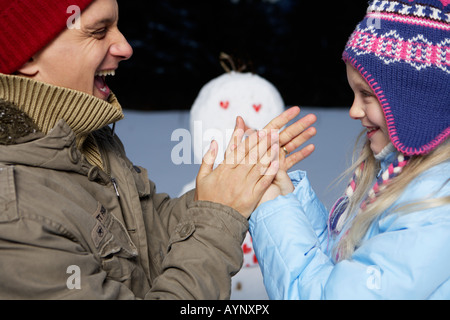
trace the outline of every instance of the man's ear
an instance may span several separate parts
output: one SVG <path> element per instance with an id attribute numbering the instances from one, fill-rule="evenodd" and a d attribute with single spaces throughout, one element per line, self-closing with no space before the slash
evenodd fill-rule
<path id="1" fill-rule="evenodd" d="M 37 64 L 33 56 L 32 58 L 30 58 L 28 62 L 27 62 L 21 67 L 17 70 L 17 74 L 28 77 L 34 77 L 39 71 Z"/>

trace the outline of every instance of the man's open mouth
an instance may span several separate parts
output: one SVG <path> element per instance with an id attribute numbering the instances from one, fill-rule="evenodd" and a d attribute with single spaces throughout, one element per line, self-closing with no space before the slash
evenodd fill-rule
<path id="1" fill-rule="evenodd" d="M 111 93 L 110 89 L 106 83 L 106 76 L 114 76 L 115 74 L 115 70 L 102 70 L 95 73 L 94 83 L 95 87 L 99 90 L 104 97 L 104 98 L 108 98 Z"/>

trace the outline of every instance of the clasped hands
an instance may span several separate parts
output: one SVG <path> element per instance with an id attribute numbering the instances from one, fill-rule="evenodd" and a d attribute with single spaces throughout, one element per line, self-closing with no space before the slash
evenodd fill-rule
<path id="1" fill-rule="evenodd" d="M 290 168 L 310 155 L 314 150 L 314 145 L 310 144 L 298 151 L 294 151 L 306 142 L 316 134 L 316 129 L 310 126 L 318 120 L 315 115 L 309 114 L 284 129 L 280 133 L 280 129 L 284 127 L 300 113 L 300 108 L 292 107 L 274 119 L 262 130 L 253 132 L 244 140 L 244 135 L 250 131 L 240 116 L 236 120 L 236 126 L 226 151 L 223 162 L 214 170 L 213 166 L 218 152 L 218 145 L 216 141 L 212 141 L 209 150 L 204 157 L 196 179 L 196 185 L 195 200 L 216 202 L 233 208 L 247 219 L 257 206 L 264 202 L 293 191 L 293 187 L 287 173 Z"/>

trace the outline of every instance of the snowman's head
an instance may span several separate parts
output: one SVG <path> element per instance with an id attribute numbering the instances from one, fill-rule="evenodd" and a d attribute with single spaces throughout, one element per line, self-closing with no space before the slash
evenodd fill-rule
<path id="1" fill-rule="evenodd" d="M 241 116 L 247 125 L 253 129 L 262 129 L 275 117 L 284 111 L 284 102 L 279 92 L 271 83 L 259 76 L 251 73 L 230 72 L 216 78 L 205 85 L 201 90 L 191 109 L 190 120 L 190 128 L 193 139 L 194 156 L 197 163 L 201 162 L 202 157 L 209 147 L 211 140 L 215 139 L 219 145 L 219 152 L 216 160 L 216 164 L 223 162 L 223 155 L 234 129 L 237 116 Z"/>

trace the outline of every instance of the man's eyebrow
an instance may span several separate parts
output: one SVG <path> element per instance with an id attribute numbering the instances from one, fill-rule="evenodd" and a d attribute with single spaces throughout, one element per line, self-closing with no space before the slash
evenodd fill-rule
<path id="1" fill-rule="evenodd" d="M 115 20 L 111 18 L 104 18 L 104 19 L 97 21 L 94 22 L 86 25 L 86 28 L 91 29 L 98 27 L 98 26 L 107 25 L 113 24 Z"/>

